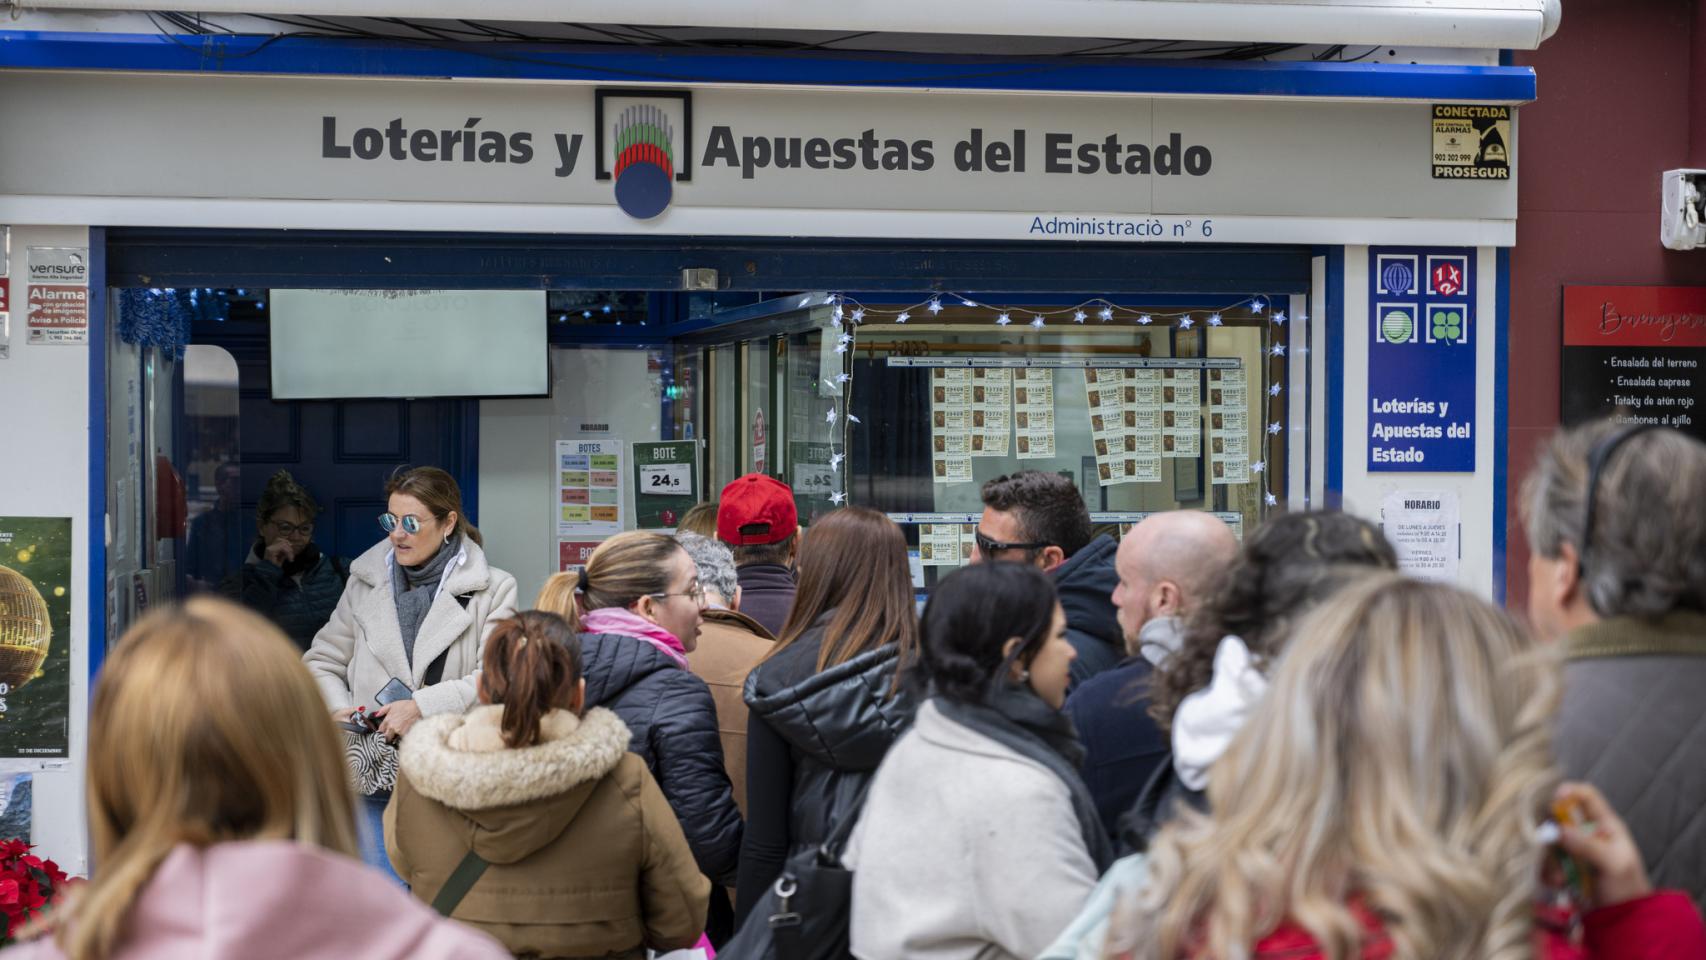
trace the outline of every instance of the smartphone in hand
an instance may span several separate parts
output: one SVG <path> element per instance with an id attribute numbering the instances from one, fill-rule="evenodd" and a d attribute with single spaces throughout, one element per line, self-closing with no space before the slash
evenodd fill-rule
<path id="1" fill-rule="evenodd" d="M 395 702 L 412 699 L 413 690 L 400 679 L 393 677 L 387 683 L 375 696 L 375 702 L 382 707 Z"/>

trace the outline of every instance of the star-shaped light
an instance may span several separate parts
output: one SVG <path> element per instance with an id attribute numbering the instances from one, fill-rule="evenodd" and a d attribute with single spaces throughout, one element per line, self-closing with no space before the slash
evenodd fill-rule
<path id="1" fill-rule="evenodd" d="M 838 338 L 838 342 L 844 345 L 853 343 L 853 335 L 846 333 L 841 333 Z"/>
<path id="2" fill-rule="evenodd" d="M 1272 493 L 1270 492 L 1265 494 L 1264 499 L 1265 504 L 1271 507 L 1277 505 L 1277 497 Z"/>
<path id="3" fill-rule="evenodd" d="M 1257 313 L 1262 313 L 1266 306 L 1265 301 L 1259 298 L 1257 298 L 1251 302 L 1250 307 L 1251 311 Z"/>
<path id="4" fill-rule="evenodd" d="M 1216 312 L 1211 314 L 1208 318 L 1208 325 L 1212 327 L 1219 327 L 1223 325 L 1222 317 L 1220 313 Z"/>
<path id="5" fill-rule="evenodd" d="M 1111 307 L 1105 306 L 1098 311 L 1099 319 L 1103 322 L 1107 322 L 1112 319 L 1113 313 Z"/>
<path id="6" fill-rule="evenodd" d="M 933 315 L 938 314 L 943 308 L 939 298 L 934 298 L 929 303 L 928 308 Z"/>
<path id="7" fill-rule="evenodd" d="M 839 323 L 844 317 L 844 308 L 838 303 L 834 308 L 832 315 L 833 319 Z"/>
<path id="8" fill-rule="evenodd" d="M 837 420 L 838 416 L 837 412 L 833 407 L 826 412 L 826 422 L 833 425 Z"/>
<path id="9" fill-rule="evenodd" d="M 1035 328 L 1041 328 L 1045 326 L 1045 320 L 1040 314 L 1033 317 L 1035 318 L 1029 324 Z"/>
<path id="10" fill-rule="evenodd" d="M 899 324 L 906 324 L 910 318 L 910 313 L 903 311 L 898 316 L 895 321 Z"/>
<path id="11" fill-rule="evenodd" d="M 844 372 L 837 374 L 836 379 L 837 384 L 851 382 L 851 375 Z"/>
<path id="12" fill-rule="evenodd" d="M 1268 389 L 1268 392 L 1270 396 L 1276 397 L 1280 395 L 1282 391 L 1281 385 L 1276 383 L 1271 385 Z"/>
<path id="13" fill-rule="evenodd" d="M 845 343 L 838 343 L 834 349 L 835 354 L 844 354 L 848 352 L 848 345 Z"/>
<path id="14" fill-rule="evenodd" d="M 1286 355 L 1286 347 L 1282 344 L 1275 344 L 1270 351 L 1271 355 L 1277 357 Z"/>
<path id="15" fill-rule="evenodd" d="M 1011 322 L 1011 318 L 1008 312 L 1004 311 L 996 318 L 996 324 L 1002 326 L 1008 326 Z"/>
<path id="16" fill-rule="evenodd" d="M 962 305 L 969 308 L 975 308 L 979 306 L 976 302 L 969 299 L 964 299 Z"/>
<path id="17" fill-rule="evenodd" d="M 796 307 L 802 308 L 808 306 L 811 298 L 809 294 L 801 298 Z"/>
<path id="18" fill-rule="evenodd" d="M 832 453 L 830 466 L 833 470 L 838 468 L 845 458 L 845 455 L 840 453 Z"/>
<path id="19" fill-rule="evenodd" d="M 862 422 L 859 417 L 851 413 L 846 415 L 846 419 L 851 423 L 857 424 Z"/>
<path id="20" fill-rule="evenodd" d="M 830 497 L 831 503 L 838 506 L 844 503 L 846 499 L 846 494 L 843 492 L 837 491 L 831 493 Z"/>
<path id="21" fill-rule="evenodd" d="M 1145 314 L 1138 317 L 1138 322 L 1145 325 L 1153 323 L 1153 319 L 1149 314 Z"/>
<path id="22" fill-rule="evenodd" d="M 1179 320 L 1178 327 L 1182 330 L 1188 330 L 1193 326 L 1194 320 L 1188 315 L 1186 315 Z"/>
<path id="23" fill-rule="evenodd" d="M 1288 318 L 1286 313 L 1283 311 L 1277 311 L 1271 315 L 1271 321 L 1276 324 L 1282 326 L 1286 323 Z"/>
<path id="24" fill-rule="evenodd" d="M 1082 324 L 1086 322 L 1087 314 L 1081 309 L 1074 310 L 1073 319 L 1074 323 Z"/>
<path id="25" fill-rule="evenodd" d="M 862 308 L 856 308 L 853 312 L 852 319 L 855 324 L 862 323 L 865 315 L 865 310 Z"/>
<path id="26" fill-rule="evenodd" d="M 1250 471 L 1256 474 L 1260 474 L 1264 472 L 1266 466 L 1265 461 L 1256 461 L 1250 465 Z"/>
<path id="27" fill-rule="evenodd" d="M 1270 423 L 1267 428 L 1267 432 L 1271 435 L 1276 435 L 1280 433 L 1282 429 L 1282 425 L 1276 421 Z"/>

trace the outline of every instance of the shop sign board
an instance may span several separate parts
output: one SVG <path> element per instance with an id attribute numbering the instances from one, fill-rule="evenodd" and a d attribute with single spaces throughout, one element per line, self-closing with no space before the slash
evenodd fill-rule
<path id="1" fill-rule="evenodd" d="M 1561 420 L 1569 425 L 1615 410 L 1620 421 L 1673 426 L 1705 442 L 1706 368 L 1706 287 L 1622 286 L 1565 286 L 1563 297 L 1563 339 L 1561 353 Z"/>
<path id="2" fill-rule="evenodd" d="M 130 205 L 150 224 L 267 208 L 270 221 L 285 226 L 325 224 L 340 211 L 369 227 L 389 216 L 408 216 L 418 228 L 767 235 L 942 237 L 1150 243 L 1383 242 L 1375 234 L 1434 237 L 1467 245 L 1512 242 L 1517 188 L 1509 150 L 1513 108 L 1377 101 L 1066 95 L 919 90 L 836 90 L 741 86 L 670 87 L 333 78 L 10 73 L 12 127 L 33 133 L 0 140 L 0 165 L 12 196 L 112 198 L 197 201 Z M 93 148 L 67 153 L 52 146 L 74 137 Z M 176 131 L 169 143 L 154 135 L 167 125 Z"/>
<path id="3" fill-rule="evenodd" d="M 675 529 L 682 518 L 698 501 L 698 444 L 693 441 L 638 442 L 633 445 L 636 526 L 640 529 Z"/>
<path id="4" fill-rule="evenodd" d="M 1368 470 L 1372 472 L 1474 472 L 1476 419 L 1476 251 L 1471 248 L 1373 247 L 1369 249 L 1369 330 L 1367 359 L 1369 411 Z"/>

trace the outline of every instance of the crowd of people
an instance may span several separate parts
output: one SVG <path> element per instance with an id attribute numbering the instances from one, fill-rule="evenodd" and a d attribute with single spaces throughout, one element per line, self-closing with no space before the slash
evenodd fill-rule
<path id="1" fill-rule="evenodd" d="M 1118 539 L 1098 532 L 1070 479 L 1029 470 L 986 483 L 972 564 L 938 581 L 919 615 L 904 532 L 883 513 L 850 505 L 800 527 L 791 490 L 770 476 L 742 476 L 670 534 L 632 531 L 607 539 L 580 568 L 553 575 L 525 611 L 512 576 L 489 565 L 449 474 L 419 467 L 391 479 L 382 540 L 343 570 L 305 543 L 316 507 L 286 476 L 267 489 L 255 546 L 230 592 L 255 610 L 206 596 L 148 614 L 117 643 L 93 693 L 88 775 L 95 876 L 16 955 L 94 960 L 187 956 L 640 958 L 681 950 L 736 959 L 853 956 L 862 960 L 1564 958 L 1706 960 L 1706 502 L 1706 446 L 1675 431 L 1601 421 L 1558 433 L 1525 483 L 1520 508 L 1531 550 L 1526 623 L 1461 588 L 1406 577 L 1379 527 L 1339 511 L 1278 513 L 1241 542 L 1212 514 L 1153 513 Z M 320 627 L 303 625 L 336 592 Z"/>

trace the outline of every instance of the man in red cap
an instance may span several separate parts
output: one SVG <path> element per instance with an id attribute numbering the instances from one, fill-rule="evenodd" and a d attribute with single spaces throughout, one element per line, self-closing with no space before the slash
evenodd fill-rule
<path id="1" fill-rule="evenodd" d="M 717 515 L 717 537 L 732 546 L 741 596 L 741 612 L 759 623 L 778 637 L 794 600 L 796 579 L 793 567 L 798 541 L 797 510 L 792 490 L 780 480 L 755 472 L 738 478 L 722 488 Z"/>

